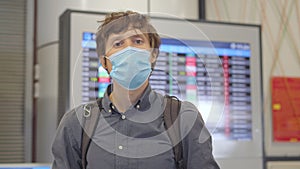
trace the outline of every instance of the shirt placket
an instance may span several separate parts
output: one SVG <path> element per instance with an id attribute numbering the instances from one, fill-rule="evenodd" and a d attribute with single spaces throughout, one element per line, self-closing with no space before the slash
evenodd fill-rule
<path id="1" fill-rule="evenodd" d="M 126 119 L 126 115 L 123 113 L 121 113 L 119 117 L 119 120 L 116 132 L 115 133 L 115 147 L 116 157 L 115 159 L 116 169 L 126 169 L 130 166 L 128 166 L 129 162 L 127 156 L 128 158 L 128 137 L 127 139 L 128 131 L 128 124 Z"/>

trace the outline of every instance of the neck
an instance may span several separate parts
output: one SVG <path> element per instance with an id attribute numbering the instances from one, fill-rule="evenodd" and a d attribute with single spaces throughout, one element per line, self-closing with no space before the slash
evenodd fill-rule
<path id="1" fill-rule="evenodd" d="M 131 105 L 136 103 L 137 101 L 142 95 L 147 87 L 149 82 L 148 83 L 148 79 L 141 87 L 135 90 L 129 90 L 124 88 L 118 84 L 116 83 L 113 84 L 113 90 L 111 94 L 110 95 L 110 99 L 114 105 L 115 105 L 119 112 L 125 112 Z"/>

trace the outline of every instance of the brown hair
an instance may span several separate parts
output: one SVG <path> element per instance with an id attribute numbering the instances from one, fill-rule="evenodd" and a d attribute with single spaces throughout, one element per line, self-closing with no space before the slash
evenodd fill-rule
<path id="1" fill-rule="evenodd" d="M 149 40 L 150 46 L 153 50 L 156 58 L 159 52 L 159 47 L 161 43 L 160 38 L 155 29 L 149 22 L 149 18 L 145 15 L 140 14 L 136 12 L 131 11 L 127 11 L 125 12 L 114 12 L 106 15 L 105 19 L 101 22 L 104 22 L 100 25 L 96 34 L 97 52 L 98 56 L 104 56 L 106 52 L 105 49 L 106 42 L 109 36 L 113 33 L 117 34 L 124 31 L 128 30 L 130 28 L 138 29 L 142 31 L 146 36 Z"/>

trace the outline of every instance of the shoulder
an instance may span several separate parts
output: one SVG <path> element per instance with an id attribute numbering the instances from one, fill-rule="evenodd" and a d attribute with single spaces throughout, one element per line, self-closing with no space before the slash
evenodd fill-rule
<path id="1" fill-rule="evenodd" d="M 192 103 L 188 101 L 182 101 L 181 106 L 180 112 L 181 118 L 190 118 L 194 119 L 196 118 L 200 118 L 201 122 L 204 123 L 203 119 L 202 118 L 201 114 L 196 106 Z"/>
<path id="2" fill-rule="evenodd" d="M 180 124 L 182 132 L 182 133 L 186 135 L 187 134 L 193 129 L 198 128 L 203 128 L 204 124 L 204 121 L 201 114 L 198 109 L 193 103 L 186 101 L 182 101 L 181 105 L 180 114 Z"/>
<path id="3" fill-rule="evenodd" d="M 86 103 L 79 105 L 65 113 L 60 122 L 59 125 L 58 129 L 63 129 L 61 128 L 74 130 L 80 129 L 83 123 L 84 119 L 83 120 L 84 116 L 85 109 L 89 109 L 95 106 L 98 103 L 95 101 L 87 103 Z"/>
<path id="4" fill-rule="evenodd" d="M 166 95 L 163 96 L 159 94 L 157 94 L 159 100 L 161 100 L 161 101 L 164 106 L 164 108 L 167 104 L 167 100 L 170 99 L 175 99 L 180 101 L 180 107 L 179 116 L 183 122 L 188 123 L 192 122 L 193 121 L 198 118 L 201 122 L 202 123 L 204 123 L 201 115 L 197 107 L 192 103 L 188 101 L 183 101 L 177 98 L 177 97 Z"/>
<path id="5" fill-rule="evenodd" d="M 84 116 L 84 112 L 85 114 L 86 110 L 89 111 L 91 111 L 91 109 L 96 107 L 97 109 L 98 107 L 97 101 L 90 101 L 92 102 L 84 103 L 83 103 L 79 105 L 67 112 L 66 112 L 61 121 L 68 123 L 70 123 L 74 121 L 75 120 L 79 121 L 77 122 L 82 122 Z"/>
<path id="6" fill-rule="evenodd" d="M 77 123 L 79 123 L 79 121 L 81 121 L 80 113 L 81 114 L 83 114 L 79 112 L 83 107 L 83 105 L 80 105 L 72 109 L 65 113 L 60 122 L 59 127 L 70 127 Z"/>

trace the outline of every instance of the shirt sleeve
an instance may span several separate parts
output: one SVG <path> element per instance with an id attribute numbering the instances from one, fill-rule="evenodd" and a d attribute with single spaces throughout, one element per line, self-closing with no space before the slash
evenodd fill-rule
<path id="1" fill-rule="evenodd" d="M 186 169 L 219 169 L 219 167 L 213 156 L 212 151 L 212 139 L 210 134 L 208 130 L 205 126 L 204 122 L 201 115 L 193 104 L 188 102 L 184 102 L 181 111 L 181 134 L 183 138 L 182 145 L 183 143 L 183 164 Z"/>
<path id="2" fill-rule="evenodd" d="M 54 141 L 52 145 L 52 152 L 54 159 L 52 165 L 52 169 L 80 169 L 82 168 L 81 163 L 81 148 L 80 150 L 81 144 L 80 146 L 81 140 L 81 131 L 82 133 L 81 127 L 78 120 L 75 112 L 71 110 L 71 112 L 66 113 L 64 117 L 63 117 L 59 126 L 56 132 L 56 135 Z"/>

